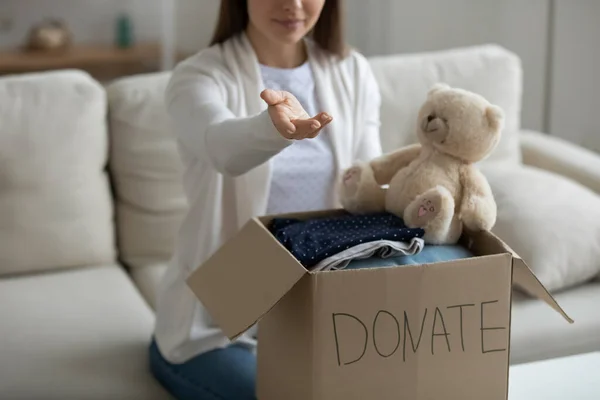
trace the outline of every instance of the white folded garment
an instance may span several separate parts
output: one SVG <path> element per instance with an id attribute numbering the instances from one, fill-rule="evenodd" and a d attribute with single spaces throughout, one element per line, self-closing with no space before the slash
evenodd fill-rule
<path id="1" fill-rule="evenodd" d="M 311 271 L 322 271 L 337 270 L 345 268 L 352 260 L 374 257 L 387 258 L 399 255 L 415 255 L 421 252 L 424 246 L 424 239 L 415 237 L 406 242 L 400 242 L 384 240 L 375 241 L 359 244 L 341 252 L 322 260 L 318 264 L 311 268 Z"/>

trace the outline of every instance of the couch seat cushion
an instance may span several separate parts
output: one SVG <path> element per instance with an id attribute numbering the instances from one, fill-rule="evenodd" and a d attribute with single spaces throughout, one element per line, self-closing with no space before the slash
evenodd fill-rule
<path id="1" fill-rule="evenodd" d="M 102 266 L 30 276 L 0 279 L 0 395 L 2 399 L 154 399 L 166 399 L 170 398 L 148 372 L 147 351 L 153 327 L 153 314 L 121 267 L 115 266 Z"/>
<path id="2" fill-rule="evenodd" d="M 518 293 L 513 299 L 513 307 L 511 321 L 511 363 L 516 364 L 600 350 L 600 314 L 597 309 L 600 304 L 600 282 L 595 281 L 554 295 L 559 303 L 574 320 L 574 324 L 570 324 L 544 302 L 526 297 Z"/>

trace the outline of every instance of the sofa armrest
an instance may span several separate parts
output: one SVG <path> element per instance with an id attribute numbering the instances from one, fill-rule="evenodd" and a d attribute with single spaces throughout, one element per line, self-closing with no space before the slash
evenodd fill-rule
<path id="1" fill-rule="evenodd" d="M 522 130 L 520 138 L 520 143 L 523 156 L 523 163 L 535 167 L 556 173 L 574 180 L 600 194 L 600 155 L 594 152 L 562 139 L 539 132 L 528 130 Z"/>

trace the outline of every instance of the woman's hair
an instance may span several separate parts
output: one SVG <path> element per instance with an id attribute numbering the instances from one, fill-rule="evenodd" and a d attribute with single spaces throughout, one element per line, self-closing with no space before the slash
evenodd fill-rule
<path id="1" fill-rule="evenodd" d="M 310 33 L 310 35 L 316 43 L 323 49 L 341 57 L 345 56 L 348 50 L 344 39 L 344 34 L 342 0 L 325 0 L 322 11 L 318 20 Z M 217 25 L 214 32 L 210 45 L 220 44 L 245 30 L 249 21 L 249 16 L 247 10 L 247 0 L 221 0 L 220 12 Z"/>

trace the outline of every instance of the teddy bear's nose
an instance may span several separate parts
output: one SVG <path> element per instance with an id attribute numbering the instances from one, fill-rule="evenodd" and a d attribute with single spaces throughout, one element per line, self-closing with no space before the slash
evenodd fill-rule
<path id="1" fill-rule="evenodd" d="M 427 122 L 430 122 L 435 119 L 435 116 L 433 115 L 429 115 L 427 118 Z"/>

